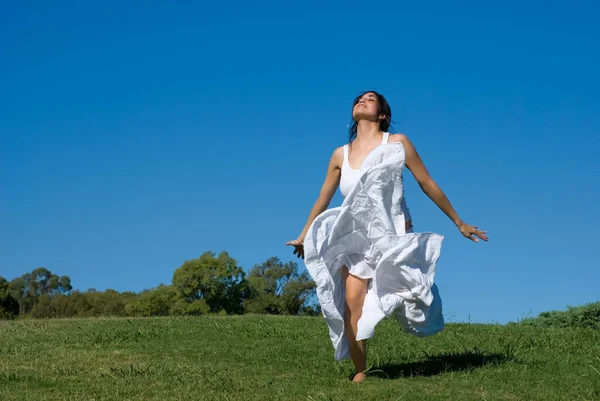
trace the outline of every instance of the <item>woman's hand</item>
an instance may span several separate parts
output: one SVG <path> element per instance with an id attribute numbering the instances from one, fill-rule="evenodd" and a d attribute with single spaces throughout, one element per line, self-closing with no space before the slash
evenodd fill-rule
<path id="1" fill-rule="evenodd" d="M 472 226 L 465 223 L 461 222 L 458 227 L 463 236 L 475 242 L 480 241 L 476 237 L 480 238 L 487 242 L 489 237 L 486 235 L 486 231 L 478 230 L 476 226 Z"/>
<path id="2" fill-rule="evenodd" d="M 302 242 L 298 239 L 290 241 L 286 243 L 286 245 L 295 247 L 293 254 L 300 258 L 304 259 L 304 247 Z"/>

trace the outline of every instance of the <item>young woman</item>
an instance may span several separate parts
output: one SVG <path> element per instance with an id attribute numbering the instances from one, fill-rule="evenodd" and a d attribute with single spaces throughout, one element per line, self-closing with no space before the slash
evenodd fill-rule
<path id="1" fill-rule="evenodd" d="M 430 176 L 415 148 L 405 134 L 388 134 L 392 116 L 391 109 L 383 95 L 369 90 L 355 98 L 353 104 L 349 144 L 337 148 L 332 154 L 324 183 L 303 229 L 297 239 L 286 243 L 294 248 L 294 254 L 306 260 L 307 268 L 317 284 L 317 294 L 330 330 L 330 336 L 336 351 L 336 359 L 352 357 L 355 368 L 354 382 L 365 381 L 366 359 L 366 339 L 373 335 L 374 326 L 385 316 L 396 315 L 406 331 L 419 336 L 435 334 L 442 329 L 441 302 L 433 278 L 443 236 L 432 233 L 414 233 L 412 220 L 403 195 L 402 171 L 405 166 L 409 169 L 426 195 L 451 219 L 463 236 L 475 242 L 488 240 L 486 232 L 462 221 L 443 192 Z M 331 200 L 338 187 L 344 197 L 344 204 L 338 208 L 327 210 Z"/>

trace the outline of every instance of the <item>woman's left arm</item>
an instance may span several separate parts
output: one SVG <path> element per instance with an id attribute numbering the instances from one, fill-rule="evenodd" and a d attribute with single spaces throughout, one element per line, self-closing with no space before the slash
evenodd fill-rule
<path id="1" fill-rule="evenodd" d="M 423 191 L 454 223 L 465 237 L 475 242 L 478 242 L 477 236 L 487 242 L 486 231 L 478 230 L 476 226 L 472 226 L 462 221 L 444 193 L 431 177 L 414 146 L 407 136 L 402 134 L 397 134 L 394 139 L 401 142 L 404 146 L 406 157 L 406 165 L 413 175 Z"/>

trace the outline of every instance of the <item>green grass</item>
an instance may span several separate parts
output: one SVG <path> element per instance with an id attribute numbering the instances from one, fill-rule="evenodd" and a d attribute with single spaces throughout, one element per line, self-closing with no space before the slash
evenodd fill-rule
<path id="1" fill-rule="evenodd" d="M 394 321 L 386 320 L 378 326 L 376 337 L 369 342 L 368 353 L 371 370 L 368 381 L 358 386 L 348 381 L 353 369 L 350 361 L 335 362 L 324 319 L 306 317 L 237 316 L 229 317 L 114 319 L 79 319 L 0 321 L 0 400 L 312 400 L 316 401 L 337 400 L 596 400 L 600 400 L 600 331 L 582 328 L 541 328 L 519 325 L 496 325 L 451 324 L 441 333 L 433 337 L 421 339 L 402 333 Z"/>

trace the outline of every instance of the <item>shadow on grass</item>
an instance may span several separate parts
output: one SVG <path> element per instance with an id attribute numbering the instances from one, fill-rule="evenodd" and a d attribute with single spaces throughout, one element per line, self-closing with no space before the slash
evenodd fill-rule
<path id="1" fill-rule="evenodd" d="M 472 351 L 468 351 L 460 353 L 443 354 L 429 357 L 424 361 L 412 363 L 394 364 L 385 364 L 372 368 L 367 375 L 387 379 L 394 379 L 403 377 L 424 376 L 432 376 L 454 371 L 468 371 L 488 365 L 498 364 L 508 362 L 514 358 L 506 354 L 484 354 L 480 352 Z"/>

